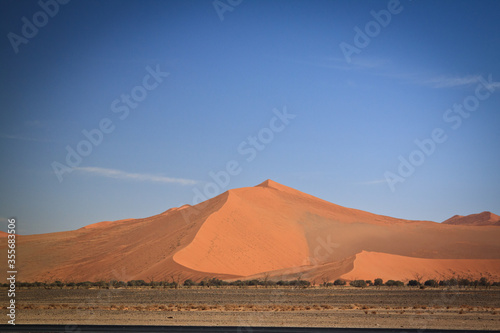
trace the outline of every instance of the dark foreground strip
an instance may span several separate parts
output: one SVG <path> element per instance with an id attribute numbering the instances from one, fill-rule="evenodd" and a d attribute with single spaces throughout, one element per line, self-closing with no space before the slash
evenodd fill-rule
<path id="1" fill-rule="evenodd" d="M 326 332 L 341 333 L 404 333 L 453 333 L 476 332 L 500 332 L 500 331 L 478 331 L 456 330 L 422 329 L 414 329 L 352 328 L 312 328 L 290 327 L 267 327 L 205 326 L 149 326 L 127 325 L 35 325 L 0 325 L 0 332 L 62 332 L 66 333 L 89 332 L 151 332 L 188 333 L 202 332 L 205 333 L 301 333 L 322 333 Z"/>

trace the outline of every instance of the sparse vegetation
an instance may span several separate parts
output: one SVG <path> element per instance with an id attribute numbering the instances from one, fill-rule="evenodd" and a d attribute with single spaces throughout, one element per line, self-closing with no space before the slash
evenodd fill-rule
<path id="1" fill-rule="evenodd" d="M 424 284 L 425 286 L 435 288 L 439 286 L 439 283 L 436 281 L 432 279 L 430 280 L 428 280 L 424 282 Z"/>
<path id="2" fill-rule="evenodd" d="M 408 286 L 413 287 L 419 287 L 420 285 L 420 283 L 416 280 L 410 280 L 407 284 Z"/>
<path id="3" fill-rule="evenodd" d="M 365 280 L 355 280 L 350 282 L 350 285 L 354 287 L 361 288 L 367 287 L 367 284 Z"/>
<path id="4" fill-rule="evenodd" d="M 385 284 L 386 286 L 391 287 L 400 287 L 404 286 L 404 282 L 397 280 L 398 281 L 392 280 L 388 280 Z"/>
<path id="5" fill-rule="evenodd" d="M 283 280 L 275 281 L 268 278 L 260 279 L 227 281 L 216 278 L 207 278 L 197 281 L 191 279 L 187 279 L 181 282 L 180 277 L 172 278 L 168 282 L 166 278 L 160 281 L 154 281 L 151 277 L 149 282 L 142 280 L 132 280 L 127 282 L 114 280 L 106 281 L 105 280 L 76 282 L 72 281 L 66 282 L 61 281 L 29 282 L 18 282 L 17 287 L 22 288 L 68 289 L 85 289 L 96 288 L 101 289 L 124 288 L 180 288 L 203 287 L 207 288 L 236 287 L 242 288 L 249 287 L 256 287 L 254 288 L 267 287 L 318 288 L 309 281 L 298 278 L 294 280 Z M 484 276 L 477 280 L 472 280 L 465 278 L 453 278 L 442 280 L 429 279 L 422 283 L 417 280 L 409 280 L 406 284 L 409 287 L 419 287 L 422 289 L 427 287 L 436 288 L 496 288 L 500 287 L 500 282 L 493 282 Z M 320 287 L 342 287 L 348 285 L 357 288 L 375 287 L 379 288 L 383 286 L 390 287 L 404 287 L 405 282 L 397 280 L 387 280 L 385 283 L 380 277 L 373 280 L 358 280 L 348 281 L 341 279 L 337 279 L 333 282 L 329 282 L 325 280 L 321 283 Z M 0 287 L 8 287 L 8 283 L 2 283 Z"/>
<path id="6" fill-rule="evenodd" d="M 334 285 L 337 286 L 341 286 L 346 285 L 346 281 L 342 279 L 338 279 L 334 281 Z"/>

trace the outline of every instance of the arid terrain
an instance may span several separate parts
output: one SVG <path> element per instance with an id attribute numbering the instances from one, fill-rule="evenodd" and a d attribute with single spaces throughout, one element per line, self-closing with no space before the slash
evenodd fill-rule
<path id="1" fill-rule="evenodd" d="M 18 303 L 17 324 L 62 324 L 66 325 L 91 324 L 203 325 L 220 326 L 292 326 L 337 327 L 424 328 L 482 330 L 500 330 L 500 288 L 482 289 L 435 289 L 389 288 L 385 287 L 360 289 L 345 287 L 335 288 L 217 288 L 145 289 L 41 289 L 18 290 L 16 299 Z M 7 311 L 3 306 L 1 316 Z"/>
<path id="2" fill-rule="evenodd" d="M 500 329 L 500 237 L 499 216 L 488 212 L 466 216 L 454 216 L 443 223 L 397 219 L 337 205 L 268 180 L 257 186 L 232 190 L 194 206 L 185 205 L 148 218 L 100 222 L 72 231 L 35 235 L 16 235 L 16 262 L 18 287 L 16 291 L 16 322 L 20 324 L 109 324 L 357 327 L 420 328 Z M 7 246 L 6 237 L 0 237 L 0 250 Z M 2 314 L 7 311 L 5 302 L 1 302 Z M 344 281 L 340 288 L 336 281 Z M 261 281 L 258 286 L 250 281 Z"/>
<path id="3" fill-rule="evenodd" d="M 257 186 L 229 190 L 218 196 L 193 206 L 185 205 L 148 218 L 95 223 L 72 231 L 33 235 L 20 235 L 16 237 L 17 250 L 16 254 L 17 280 L 22 282 L 47 281 L 79 282 L 83 281 L 152 279 L 159 281 L 175 276 L 198 281 L 208 277 L 228 280 L 270 277 L 275 280 L 291 280 L 299 277 L 311 281 L 343 279 L 398 279 L 406 282 L 418 274 L 425 279 L 443 279 L 451 276 L 475 279 L 486 276 L 493 281 L 500 281 L 500 237 L 499 216 L 489 212 L 465 216 L 456 216 L 443 223 L 399 219 L 344 207 L 331 203 L 267 179 Z M 0 250 L 7 247 L 7 237 L 0 237 Z"/>

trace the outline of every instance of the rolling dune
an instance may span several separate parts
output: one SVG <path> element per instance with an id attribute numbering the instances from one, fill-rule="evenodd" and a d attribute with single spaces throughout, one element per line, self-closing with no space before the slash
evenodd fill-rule
<path id="1" fill-rule="evenodd" d="M 500 228 L 496 226 L 474 225 L 474 217 L 467 218 L 468 223 L 444 224 L 428 221 L 412 221 L 383 216 L 336 205 L 272 181 L 268 180 L 257 186 L 230 190 L 195 206 L 185 205 L 148 218 L 100 222 L 72 231 L 34 235 L 18 236 L 18 279 L 22 281 L 41 281 L 130 280 L 134 279 L 155 280 L 199 280 L 209 277 L 228 279 L 262 278 L 281 279 L 301 278 L 319 281 L 332 281 L 340 277 L 348 279 L 411 279 L 416 272 L 428 278 L 448 276 L 453 272 L 473 277 L 484 275 L 500 276 Z M 6 238 L 0 238 L 0 248 L 6 248 Z M 481 219 L 495 216 L 481 213 Z"/>
<path id="2" fill-rule="evenodd" d="M 404 281 L 418 278 L 418 276 L 422 276 L 428 279 L 434 279 L 437 281 L 445 279 L 462 277 L 463 278 L 476 279 L 480 278 L 482 274 L 492 280 L 496 281 L 500 280 L 500 259 L 427 259 L 417 258 L 373 252 L 363 251 L 355 256 L 354 269 L 340 277 L 347 280 L 364 279 L 371 279 L 380 278 L 386 281 L 390 279 Z"/>

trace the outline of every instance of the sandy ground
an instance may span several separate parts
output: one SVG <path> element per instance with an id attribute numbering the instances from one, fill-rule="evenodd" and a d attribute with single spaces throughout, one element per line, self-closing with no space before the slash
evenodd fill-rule
<path id="1" fill-rule="evenodd" d="M 97 223 L 77 230 L 35 235 L 17 235 L 16 240 L 16 258 L 17 280 L 25 282 L 44 281 L 117 281 L 143 280 L 168 281 L 176 277 L 181 281 L 188 279 L 199 281 L 205 278 L 240 279 L 269 277 L 276 281 L 300 278 L 319 283 L 325 280 L 332 281 L 346 274 L 354 279 L 389 279 L 412 280 L 418 274 L 424 279 L 446 279 L 459 276 L 475 279 L 485 276 L 491 281 L 500 280 L 500 227 L 443 224 L 427 221 L 411 221 L 384 216 L 336 205 L 272 181 L 268 180 L 258 186 L 234 189 L 194 206 L 181 206 L 147 218 Z M 0 236 L 0 252 L 7 248 L 7 239 Z M 0 276 L 5 281 L 7 268 L 0 263 Z"/>
<path id="2" fill-rule="evenodd" d="M 177 325 L 240 326 L 295 326 L 342 327 L 419 328 L 486 330 L 500 330 L 500 289 L 478 290 L 409 289 L 371 288 L 366 289 L 336 288 L 280 289 L 252 288 L 236 289 L 212 288 L 208 289 L 122 289 L 96 290 L 45 289 L 19 290 L 16 294 L 18 324 L 67 324 L 71 332 L 71 325 L 86 324 Z M 0 312 L 4 318 L 6 310 L 4 305 Z"/>
<path id="3" fill-rule="evenodd" d="M 405 280 L 409 277 L 408 273 L 413 271 L 421 276 L 431 277 L 438 281 L 446 278 L 442 276 L 440 276 L 435 272 L 453 272 L 449 276 L 467 276 L 471 271 L 478 272 L 489 272 L 494 276 L 493 281 L 499 280 L 500 272 L 500 260 L 490 259 L 430 259 L 418 258 L 366 251 L 359 253 L 354 261 L 354 268 L 347 273 L 342 275 L 341 278 L 347 280 L 355 280 L 359 277 L 376 276 L 386 281 L 390 279 L 397 280 Z M 414 271 L 417 266 L 418 271 Z"/>

